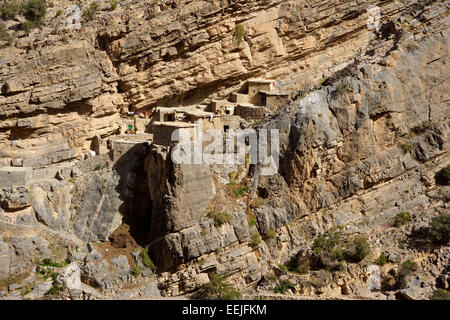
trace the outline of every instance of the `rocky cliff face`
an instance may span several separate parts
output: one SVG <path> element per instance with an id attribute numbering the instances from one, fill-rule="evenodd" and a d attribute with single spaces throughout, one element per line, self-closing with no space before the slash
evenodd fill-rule
<path id="1" fill-rule="evenodd" d="M 404 260 L 416 260 L 420 269 L 401 287 L 393 285 L 389 292 L 408 298 L 428 298 L 432 290 L 447 280 L 445 270 L 450 248 L 424 245 L 417 237 L 440 212 L 448 212 L 448 188 L 435 185 L 434 174 L 449 163 L 448 42 L 448 4 L 443 1 L 376 1 L 364 2 L 306 1 L 210 1 L 174 1 L 157 5 L 138 2 L 109 12 L 104 10 L 92 21 L 83 22 L 81 31 L 63 30 L 62 18 L 50 18 L 63 4 L 55 1 L 42 28 L 0 49 L 0 166 L 33 167 L 33 180 L 25 187 L 0 188 L 0 278 L 0 297 L 21 298 L 20 291 L 32 283 L 32 298 L 41 297 L 49 284 L 33 277 L 32 270 L 46 274 L 45 267 L 35 267 L 43 258 L 81 263 L 81 268 L 60 266 L 56 283 L 97 298 L 105 297 L 84 284 L 72 281 L 74 274 L 91 286 L 103 288 L 108 296 L 175 295 L 192 292 L 209 281 L 208 272 L 230 275 L 230 279 L 240 290 L 258 285 L 259 294 L 267 295 L 276 282 L 270 274 L 279 272 L 278 265 L 308 254 L 316 236 L 338 225 L 346 236 L 367 235 L 373 253 L 360 263 L 350 263 L 335 273 L 311 270 L 300 276 L 293 273 L 279 277 L 296 285 L 291 291 L 306 296 L 370 296 L 370 289 L 377 291 Z M 280 129 L 281 162 L 278 174 L 266 178 L 248 166 L 202 165 L 173 165 L 167 149 L 137 144 L 118 160 L 105 155 L 84 159 L 96 139 L 105 139 L 119 132 L 121 115 L 129 110 L 203 102 L 223 96 L 241 87 L 246 79 L 257 76 L 277 79 L 280 87 L 297 92 L 295 99 L 256 127 Z M 368 4 L 381 6 L 382 18 L 379 32 L 366 28 Z M 391 227 L 397 213 L 408 211 L 413 221 L 401 228 Z M 149 246 L 150 255 L 158 267 L 156 276 L 139 247 Z M 381 252 L 387 256 L 388 263 L 381 267 L 373 265 Z M 128 281 L 138 288 L 130 291 L 120 289 Z M 244 30 L 242 40 L 234 32 L 239 24 Z M 123 229 L 122 221 L 131 227 Z"/>

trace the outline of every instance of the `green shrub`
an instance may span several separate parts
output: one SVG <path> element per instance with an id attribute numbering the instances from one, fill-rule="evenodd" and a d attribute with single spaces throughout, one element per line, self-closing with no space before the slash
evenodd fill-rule
<path id="1" fill-rule="evenodd" d="M 0 24 L 0 41 L 8 41 L 8 43 L 11 39 L 11 37 L 8 33 L 6 28 L 4 24 Z"/>
<path id="2" fill-rule="evenodd" d="M 254 230 L 250 232 L 250 244 L 253 248 L 254 247 L 258 246 L 261 242 L 261 237 L 258 231 L 256 230 Z"/>
<path id="3" fill-rule="evenodd" d="M 116 9 L 118 5 L 118 0 L 112 0 L 110 4 L 110 10 L 112 11 Z"/>
<path id="4" fill-rule="evenodd" d="M 30 0 L 25 4 L 24 11 L 24 15 L 26 19 L 35 23 L 36 24 L 40 24 L 42 21 L 46 13 L 46 8 L 45 1 L 41 0 Z"/>
<path id="5" fill-rule="evenodd" d="M 226 212 L 213 211 L 209 211 L 211 212 L 208 212 L 207 216 L 214 221 L 214 223 L 215 227 L 219 227 L 226 223 L 230 222 L 232 218 L 232 215 Z"/>
<path id="6" fill-rule="evenodd" d="M 282 272 L 283 274 L 287 274 L 287 273 L 289 270 L 287 266 L 283 264 L 279 264 L 278 267 Z"/>
<path id="7" fill-rule="evenodd" d="M 400 145 L 400 147 L 403 151 L 406 155 L 406 153 L 410 153 L 411 152 L 413 147 L 412 146 L 410 142 L 408 141 Z"/>
<path id="8" fill-rule="evenodd" d="M 345 252 L 345 259 L 350 262 L 354 262 L 357 263 L 364 259 L 370 252 L 370 246 L 367 238 L 363 236 L 356 236 L 349 244 L 346 251 Z"/>
<path id="9" fill-rule="evenodd" d="M 237 45 L 238 47 L 241 43 L 244 37 L 244 29 L 243 25 L 239 24 L 235 26 L 235 28 L 234 37 L 237 43 Z"/>
<path id="10" fill-rule="evenodd" d="M 83 15 L 88 21 L 94 19 L 95 16 L 100 7 L 100 4 L 97 2 L 95 1 L 91 3 L 88 8 L 87 8 L 83 11 Z"/>
<path id="11" fill-rule="evenodd" d="M 398 272 L 398 278 L 399 282 L 403 284 L 404 279 L 413 272 L 418 270 L 418 267 L 417 263 L 409 259 L 408 259 L 400 265 Z"/>
<path id="12" fill-rule="evenodd" d="M 387 259 L 388 260 L 386 255 L 382 253 L 377 260 L 377 264 L 381 266 L 387 263 Z"/>
<path id="13" fill-rule="evenodd" d="M 430 231 L 432 236 L 436 242 L 446 244 L 450 239 L 450 214 L 446 213 L 441 213 L 440 215 L 432 219 L 431 226 L 431 231 Z"/>
<path id="14" fill-rule="evenodd" d="M 62 11 L 60 10 L 59 9 L 56 13 L 56 15 L 57 17 L 62 15 Z"/>
<path id="15" fill-rule="evenodd" d="M 237 188 L 233 188 L 233 190 L 232 191 L 235 197 L 242 197 L 244 194 L 245 193 L 249 191 L 249 187 L 247 186 L 240 186 Z"/>
<path id="16" fill-rule="evenodd" d="M 21 4 L 16 0 L 12 0 L 10 1 L 5 1 L 0 7 L 0 17 L 4 20 L 11 20 L 15 18 L 21 12 L 22 8 Z"/>
<path id="17" fill-rule="evenodd" d="M 142 270 L 141 266 L 139 266 L 137 265 L 132 271 L 133 274 L 135 278 L 139 278 L 137 277 L 141 276 Z"/>
<path id="18" fill-rule="evenodd" d="M 275 239 L 277 236 L 277 232 L 275 230 L 271 229 L 267 231 L 265 235 L 266 238 L 269 239 Z"/>
<path id="19" fill-rule="evenodd" d="M 450 300 L 450 291 L 443 289 L 438 289 L 434 291 L 431 297 L 431 300 Z"/>
<path id="20" fill-rule="evenodd" d="M 25 21 L 20 24 L 20 26 L 21 30 L 25 31 L 27 35 L 31 32 L 31 30 L 35 28 L 36 26 L 34 22 L 32 21 Z"/>
<path id="21" fill-rule="evenodd" d="M 250 210 L 247 210 L 247 219 L 249 227 L 252 227 L 256 225 L 256 218 L 252 210 L 248 209 Z"/>
<path id="22" fill-rule="evenodd" d="M 237 290 L 230 284 L 225 281 L 227 277 L 225 276 L 220 276 L 215 273 L 209 274 L 210 282 L 202 287 L 199 291 L 198 295 L 205 299 L 222 300 L 238 300 L 242 298 L 241 293 Z"/>
<path id="23" fill-rule="evenodd" d="M 144 248 L 140 253 L 140 256 L 144 265 L 144 266 L 148 267 L 154 272 L 158 271 L 157 270 L 157 268 L 151 259 L 149 255 L 148 248 Z"/>
<path id="24" fill-rule="evenodd" d="M 339 83 L 335 90 L 335 91 L 337 95 L 341 95 L 348 91 L 349 91 L 350 87 L 348 83 L 343 81 Z"/>
<path id="25" fill-rule="evenodd" d="M 450 185 L 450 164 L 449 164 L 438 172 L 435 176 L 435 179 L 438 184 L 442 185 L 446 185 L 446 186 Z"/>
<path id="26" fill-rule="evenodd" d="M 396 227 L 400 227 L 411 221 L 411 214 L 408 212 L 401 212 L 396 215 L 394 225 Z"/>
<path id="27" fill-rule="evenodd" d="M 65 287 L 66 286 L 62 285 L 61 286 L 55 283 L 53 283 L 52 287 L 50 289 L 47 293 L 48 294 L 54 295 L 58 294 L 62 291 L 64 291 Z"/>
<path id="28" fill-rule="evenodd" d="M 278 283 L 274 289 L 274 292 L 277 293 L 285 294 L 287 291 L 294 288 L 294 284 L 286 280 L 282 280 L 284 281 L 280 281 L 280 283 Z"/>

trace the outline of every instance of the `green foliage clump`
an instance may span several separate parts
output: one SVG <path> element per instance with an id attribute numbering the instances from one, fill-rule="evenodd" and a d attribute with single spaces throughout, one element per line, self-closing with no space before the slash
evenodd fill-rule
<path id="1" fill-rule="evenodd" d="M 396 227 L 400 227 L 411 221 L 411 214 L 408 212 L 401 212 L 396 215 L 394 225 Z"/>
<path id="2" fill-rule="evenodd" d="M 244 28 L 242 24 L 239 24 L 235 26 L 235 28 L 234 37 L 237 43 L 237 45 L 238 47 L 241 43 L 244 37 Z"/>
<path id="3" fill-rule="evenodd" d="M 141 266 L 137 265 L 132 271 L 132 273 L 136 279 L 137 278 L 140 276 L 141 276 L 142 270 Z"/>
<path id="4" fill-rule="evenodd" d="M 8 43 L 11 39 L 11 37 L 8 33 L 6 28 L 4 24 L 0 24 L 0 41 L 8 41 Z"/>
<path id="5" fill-rule="evenodd" d="M 154 272 L 158 271 L 157 270 L 157 268 L 151 259 L 149 255 L 148 248 L 144 248 L 146 249 L 141 250 L 140 255 L 142 262 L 144 265 L 144 266 L 148 267 Z"/>
<path id="6" fill-rule="evenodd" d="M 282 272 L 283 274 L 287 274 L 287 273 L 289 270 L 287 266 L 283 264 L 279 264 L 278 267 Z"/>
<path id="7" fill-rule="evenodd" d="M 59 285 L 55 283 L 53 283 L 52 286 L 47 293 L 47 294 L 54 295 L 58 294 L 66 289 L 64 285 Z"/>
<path id="8" fill-rule="evenodd" d="M 400 265 L 398 272 L 398 279 L 400 283 L 402 283 L 406 277 L 412 273 L 413 272 L 418 270 L 418 266 L 417 263 L 409 259 L 408 259 Z"/>
<path id="9" fill-rule="evenodd" d="M 57 10 L 56 15 L 57 17 L 62 15 L 62 10 Z"/>
<path id="10" fill-rule="evenodd" d="M 51 267 L 60 268 L 68 264 L 67 262 L 63 264 L 58 263 L 54 262 L 53 262 L 51 258 L 46 258 L 44 259 L 43 260 L 43 264 L 42 262 L 41 266 L 46 266 Z"/>
<path id="11" fill-rule="evenodd" d="M 441 213 L 440 215 L 432 219 L 431 226 L 431 234 L 434 239 L 436 242 L 446 244 L 450 239 L 450 214 L 446 213 Z"/>
<path id="12" fill-rule="evenodd" d="M 46 13 L 46 8 L 45 1 L 41 0 L 30 0 L 25 4 L 24 11 L 24 15 L 26 19 L 33 22 L 37 25 L 41 23 Z"/>
<path id="13" fill-rule="evenodd" d="M 26 31 L 24 32 L 28 35 L 31 31 L 32 29 L 36 28 L 36 24 L 32 21 L 27 20 L 20 24 L 20 26 L 21 30 Z"/>
<path id="14" fill-rule="evenodd" d="M 271 229 L 269 230 L 265 233 L 265 237 L 268 239 L 275 239 L 277 236 L 277 232 L 275 230 Z"/>
<path id="15" fill-rule="evenodd" d="M 261 236 L 257 230 L 254 230 L 250 232 L 250 244 L 253 248 L 254 247 L 258 246 L 261 242 Z"/>
<path id="16" fill-rule="evenodd" d="M 240 186 L 236 188 L 235 189 L 234 187 L 232 191 L 235 197 L 242 197 L 244 194 L 245 193 L 249 191 L 249 187 L 247 186 Z"/>
<path id="17" fill-rule="evenodd" d="M 213 219 L 215 227 L 219 227 L 226 223 L 230 222 L 232 218 L 232 216 L 231 214 L 227 212 L 211 211 L 207 213 L 208 218 Z"/>
<path id="18" fill-rule="evenodd" d="M 370 252 L 370 246 L 367 238 L 363 236 L 357 236 L 351 239 L 342 239 L 341 233 L 332 229 L 317 237 L 313 244 L 314 259 L 315 261 L 316 267 L 332 271 L 340 267 L 342 261 L 344 260 L 348 262 L 357 263 L 364 259 Z"/>
<path id="19" fill-rule="evenodd" d="M 350 241 L 345 252 L 345 257 L 346 261 L 353 262 L 357 263 L 363 260 L 370 252 L 370 246 L 367 238 L 363 236 L 357 236 L 352 240 Z"/>
<path id="20" fill-rule="evenodd" d="M 3 2 L 3 3 L 0 7 L 0 17 L 4 20 L 11 20 L 15 18 L 21 12 L 22 8 L 21 4 L 16 0 L 8 0 Z"/>
<path id="21" fill-rule="evenodd" d="M 450 164 L 449 164 L 438 172 L 435 176 L 435 179 L 438 184 L 442 185 L 446 185 L 446 186 L 450 185 Z"/>
<path id="22" fill-rule="evenodd" d="M 339 83 L 335 90 L 336 95 L 341 95 L 348 91 L 349 91 L 350 87 L 348 83 L 343 81 Z"/>
<path id="23" fill-rule="evenodd" d="M 225 276 L 220 276 L 215 273 L 209 273 L 210 282 L 202 287 L 199 291 L 198 295 L 205 299 L 218 300 L 238 300 L 242 298 L 241 293 L 237 290 L 230 284 L 225 281 L 227 277 Z"/>
<path id="24" fill-rule="evenodd" d="M 274 289 L 274 292 L 277 293 L 284 294 L 289 290 L 294 288 L 294 284 L 286 280 L 282 280 L 284 281 L 280 281 L 280 283 L 278 283 Z"/>
<path id="25" fill-rule="evenodd" d="M 252 227 L 256 225 L 256 218 L 252 210 L 248 209 L 250 210 L 247 210 L 247 219 L 249 227 Z"/>
<path id="26" fill-rule="evenodd" d="M 387 263 L 388 260 L 386 255 L 382 253 L 377 260 L 377 264 L 381 266 Z"/>
<path id="27" fill-rule="evenodd" d="M 112 0 L 110 4 L 110 10 L 112 11 L 116 9 L 118 5 L 118 0 Z"/>
<path id="28" fill-rule="evenodd" d="M 411 152 L 413 148 L 410 142 L 408 141 L 400 145 L 400 147 L 403 151 L 406 155 L 406 153 L 410 153 Z"/>
<path id="29" fill-rule="evenodd" d="M 96 14 L 100 7 L 100 5 L 98 2 L 94 1 L 95 2 L 91 2 L 88 8 L 87 8 L 83 11 L 83 15 L 88 21 L 93 20 Z"/>
<path id="30" fill-rule="evenodd" d="M 444 289 L 438 288 L 440 289 L 435 290 L 432 295 L 430 299 L 433 300 L 450 300 L 450 291 Z"/>

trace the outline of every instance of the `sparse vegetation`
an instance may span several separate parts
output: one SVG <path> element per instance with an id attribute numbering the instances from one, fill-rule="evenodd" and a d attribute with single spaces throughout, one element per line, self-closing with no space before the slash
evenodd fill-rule
<path id="1" fill-rule="evenodd" d="M 57 17 L 62 15 L 62 11 L 60 10 L 59 9 L 56 13 L 56 15 Z"/>
<path id="2" fill-rule="evenodd" d="M 0 24 L 0 41 L 8 41 L 8 43 L 11 39 L 11 37 L 8 33 L 6 28 L 4 24 Z"/>
<path id="3" fill-rule="evenodd" d="M 6 0 L 0 7 L 0 17 L 4 20 L 11 20 L 15 18 L 21 12 L 22 8 L 21 4 L 16 0 Z"/>
<path id="4" fill-rule="evenodd" d="M 249 227 L 252 227 L 256 225 L 256 218 L 252 210 L 250 209 L 248 210 L 247 211 L 247 219 Z"/>
<path id="5" fill-rule="evenodd" d="M 244 28 L 242 24 L 239 24 L 235 26 L 234 38 L 235 38 L 238 47 L 240 45 L 244 37 Z"/>
<path id="6" fill-rule="evenodd" d="M 380 255 L 376 262 L 377 262 L 377 264 L 381 266 L 387 263 L 388 259 L 386 255 L 382 253 L 381 255 L 380 253 Z"/>
<path id="7" fill-rule="evenodd" d="M 440 215 L 432 219 L 431 226 L 431 234 L 435 242 L 445 244 L 449 242 L 450 238 L 450 214 L 446 213 L 441 213 Z"/>
<path id="8" fill-rule="evenodd" d="M 266 204 L 267 200 L 263 198 L 259 197 L 256 198 L 251 202 L 250 207 L 253 208 L 257 208 L 262 206 Z"/>
<path id="9" fill-rule="evenodd" d="M 53 283 L 51 288 L 50 289 L 47 293 L 47 294 L 54 295 L 58 294 L 66 289 L 64 285 L 59 285 L 55 283 Z"/>
<path id="10" fill-rule="evenodd" d="M 411 153 L 412 149 L 412 146 L 410 142 L 408 141 L 400 145 L 400 147 L 403 151 L 405 153 Z"/>
<path id="11" fill-rule="evenodd" d="M 433 300 L 450 300 L 450 291 L 444 289 L 438 288 L 440 289 L 435 290 L 432 295 L 430 299 Z"/>
<path id="12" fill-rule="evenodd" d="M 24 11 L 24 15 L 26 19 L 32 22 L 36 25 L 37 25 L 41 24 L 44 17 L 46 13 L 46 8 L 45 1 L 41 0 L 30 0 L 25 4 Z"/>
<path id="13" fill-rule="evenodd" d="M 110 4 L 110 10 L 112 11 L 116 9 L 119 3 L 118 0 L 112 0 Z"/>
<path id="14" fill-rule="evenodd" d="M 409 259 L 408 259 L 401 264 L 398 271 L 398 279 L 400 283 L 403 283 L 404 279 L 413 272 L 418 270 L 418 267 L 417 263 Z"/>
<path id="15" fill-rule="evenodd" d="M 233 195 L 236 197 L 240 197 L 244 196 L 245 193 L 249 191 L 249 187 L 247 186 L 238 186 L 237 188 L 233 188 L 232 191 Z"/>
<path id="16" fill-rule="evenodd" d="M 367 238 L 363 236 L 356 236 L 355 238 L 351 240 L 347 246 L 347 248 L 344 255 L 346 261 L 357 263 L 364 259 L 370 252 L 370 246 Z"/>
<path id="17" fill-rule="evenodd" d="M 94 1 L 95 2 L 91 2 L 88 8 L 87 8 L 83 11 L 83 15 L 88 21 L 93 20 L 97 12 L 100 8 L 100 4 L 98 2 Z"/>
<path id="18" fill-rule="evenodd" d="M 213 211 L 215 210 L 208 212 L 207 216 L 214 221 L 214 223 L 215 227 L 219 227 L 226 223 L 230 222 L 232 218 L 232 216 L 231 214 L 227 212 L 225 212 Z"/>
<path id="19" fill-rule="evenodd" d="M 220 300 L 238 300 L 242 298 L 241 293 L 237 290 L 230 284 L 226 282 L 226 276 L 220 276 L 215 273 L 209 274 L 210 282 L 204 286 L 200 289 L 198 295 L 203 298 L 207 299 Z"/>
<path id="20" fill-rule="evenodd" d="M 408 212 L 401 212 L 396 215 L 394 225 L 396 227 L 400 227 L 411 221 L 411 214 Z"/>
<path id="21" fill-rule="evenodd" d="M 349 91 L 350 87 L 348 83 L 343 81 L 339 83 L 335 90 L 336 94 L 338 96 L 343 94 L 348 91 Z"/>
<path id="22" fill-rule="evenodd" d="M 132 270 L 132 273 L 134 276 L 136 278 L 140 277 L 142 272 L 142 267 L 138 265 Z"/>
<path id="23" fill-rule="evenodd" d="M 279 264 L 278 267 L 282 272 L 284 274 L 288 274 L 286 273 L 290 270 L 289 269 L 286 265 L 282 264 Z"/>
<path id="24" fill-rule="evenodd" d="M 277 293 L 284 294 L 289 290 L 294 288 L 294 284 L 286 280 L 282 280 L 284 281 L 280 281 L 274 289 L 274 292 Z"/>
<path id="25" fill-rule="evenodd" d="M 42 263 L 41 266 L 45 266 L 49 267 L 60 268 L 65 266 L 69 263 L 68 262 L 60 263 L 53 262 L 51 258 L 45 258 Z"/>
<path id="26" fill-rule="evenodd" d="M 438 172 L 435 176 L 436 183 L 447 186 L 450 185 L 450 164 L 449 164 Z"/>
<path id="27" fill-rule="evenodd" d="M 275 239 L 277 236 L 277 232 L 275 230 L 271 229 L 269 230 L 265 233 L 265 237 L 268 239 Z"/>
<path id="28" fill-rule="evenodd" d="M 154 272 L 158 271 L 157 270 L 157 268 L 151 259 L 149 255 L 148 248 L 144 248 L 146 249 L 141 250 L 140 255 L 142 262 L 144 265 L 144 266 L 148 267 Z"/>
<path id="29" fill-rule="evenodd" d="M 250 233 L 250 244 L 253 248 L 254 247 L 258 246 L 261 242 L 261 237 L 258 231 L 256 230 L 252 230 Z"/>
<path id="30" fill-rule="evenodd" d="M 35 23 L 32 21 L 27 20 L 27 21 L 22 22 L 20 25 L 21 30 L 26 31 L 24 32 L 28 35 L 31 31 L 33 29 L 36 27 Z"/>
<path id="31" fill-rule="evenodd" d="M 367 238 L 363 236 L 357 236 L 351 239 L 342 239 L 341 233 L 332 229 L 317 237 L 313 244 L 314 259 L 315 261 L 316 267 L 325 269 L 331 271 L 335 270 L 339 268 L 343 260 L 353 263 L 357 263 L 363 260 L 370 252 L 370 246 Z"/>

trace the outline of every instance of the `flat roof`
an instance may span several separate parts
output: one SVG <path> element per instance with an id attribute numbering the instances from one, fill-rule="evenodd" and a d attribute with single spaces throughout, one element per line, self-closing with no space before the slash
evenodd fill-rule
<path id="1" fill-rule="evenodd" d="M 277 81 L 275 80 L 266 79 L 258 78 L 252 78 L 247 80 L 248 83 L 272 83 Z"/>
<path id="2" fill-rule="evenodd" d="M 279 96 L 286 96 L 290 95 L 290 92 L 284 91 L 271 92 L 269 91 L 258 91 L 261 93 L 266 95 Z"/>
<path id="3" fill-rule="evenodd" d="M 191 128 L 195 127 L 195 124 L 193 123 L 177 121 L 165 122 L 156 121 L 151 125 L 156 126 L 161 126 L 179 128 Z"/>

